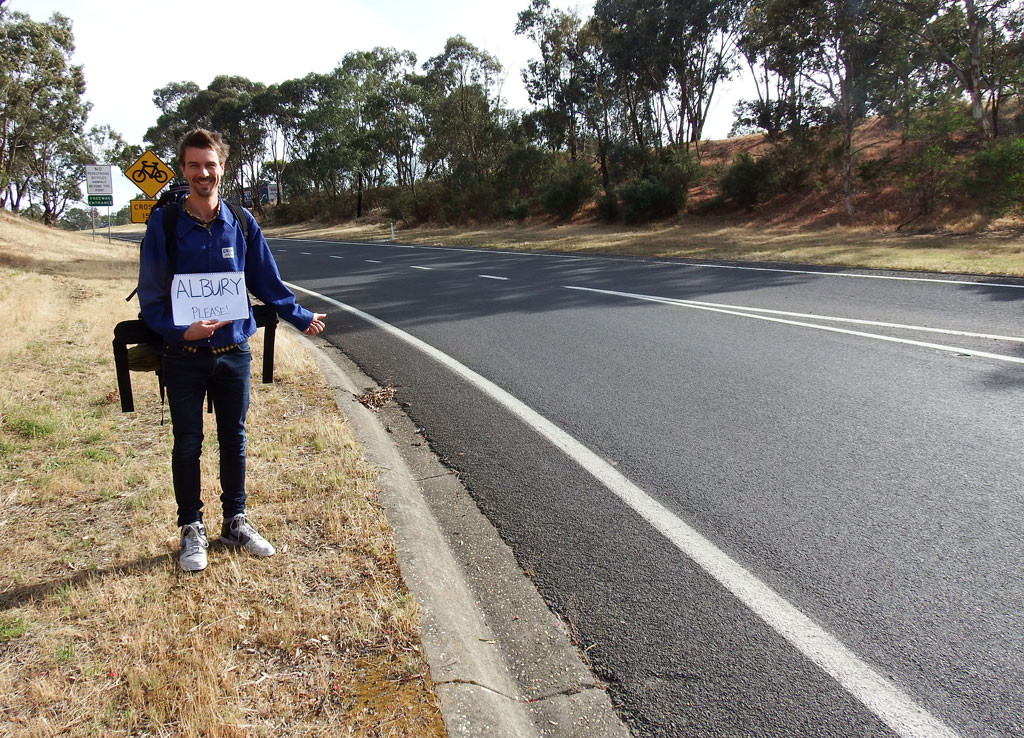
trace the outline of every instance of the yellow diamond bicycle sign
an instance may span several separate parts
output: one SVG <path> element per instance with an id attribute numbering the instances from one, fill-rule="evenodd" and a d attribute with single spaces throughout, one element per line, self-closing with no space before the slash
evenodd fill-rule
<path id="1" fill-rule="evenodd" d="M 153 198 L 157 192 L 165 186 L 173 176 L 173 171 L 165 164 L 151 151 L 147 150 L 134 164 L 125 171 L 125 176 L 132 180 L 149 198 Z"/>

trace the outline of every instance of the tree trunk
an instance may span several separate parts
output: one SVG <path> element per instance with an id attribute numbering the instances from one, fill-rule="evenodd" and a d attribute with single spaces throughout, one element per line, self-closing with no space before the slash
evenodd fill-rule
<path id="1" fill-rule="evenodd" d="M 980 83 L 982 78 L 981 61 L 981 34 L 975 0 L 965 0 L 967 12 L 968 44 L 970 55 L 970 69 L 969 73 L 971 84 L 969 92 L 971 97 L 972 115 L 979 128 L 980 132 L 985 139 L 991 138 L 992 134 L 991 127 L 985 113 L 983 97 L 980 88 Z"/>
<path id="2" fill-rule="evenodd" d="M 363 176 L 361 171 L 357 173 L 357 193 L 356 216 L 357 218 L 362 216 L 363 181 Z"/>
<path id="3" fill-rule="evenodd" d="M 991 127 L 985 112 L 981 87 L 981 34 L 975 0 L 964 0 L 966 9 L 967 35 L 966 45 L 969 53 L 969 60 L 966 68 L 960 65 L 940 41 L 933 28 L 926 26 L 923 35 L 932 44 L 940 61 L 952 71 L 970 98 L 972 116 L 980 134 L 985 139 L 991 138 Z"/>
<path id="4" fill-rule="evenodd" d="M 848 218 L 852 218 L 854 214 L 853 193 L 853 161 L 852 142 L 854 126 L 854 115 L 852 95 L 850 88 L 849 72 L 850 66 L 847 62 L 846 72 L 840 82 L 840 99 L 842 130 L 842 157 L 841 162 L 843 199 L 844 209 Z"/>
<path id="5" fill-rule="evenodd" d="M 607 105 L 603 105 L 603 136 L 600 129 L 598 129 L 598 140 L 602 185 L 606 194 L 610 193 L 610 176 L 608 164 L 608 149 L 610 138 L 610 130 Z"/>

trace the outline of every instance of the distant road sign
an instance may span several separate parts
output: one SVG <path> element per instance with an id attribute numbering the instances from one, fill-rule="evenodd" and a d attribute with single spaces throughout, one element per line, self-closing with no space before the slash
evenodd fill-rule
<path id="1" fill-rule="evenodd" d="M 94 208 L 90 212 L 91 218 L 95 220 L 99 215 L 99 211 Z"/>
<path id="2" fill-rule="evenodd" d="M 151 151 L 147 150 L 140 158 L 125 171 L 125 175 L 135 183 L 149 198 L 153 198 L 170 180 L 173 176 L 173 171 L 165 164 Z"/>
<path id="3" fill-rule="evenodd" d="M 92 195 L 113 195 L 113 189 L 110 165 L 86 165 L 86 174 L 87 194 Z"/>
<path id="4" fill-rule="evenodd" d="M 88 206 L 113 206 L 113 195 L 95 195 L 91 194 L 87 196 L 88 198 Z"/>
<path id="5" fill-rule="evenodd" d="M 132 223 L 146 223 L 157 200 L 153 199 L 136 199 L 130 201 L 130 219 Z"/>

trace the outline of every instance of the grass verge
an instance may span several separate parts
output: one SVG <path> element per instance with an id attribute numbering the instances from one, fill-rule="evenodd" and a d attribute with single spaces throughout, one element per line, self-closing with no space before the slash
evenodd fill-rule
<path id="1" fill-rule="evenodd" d="M 114 322 L 134 317 L 136 307 L 123 301 L 134 282 L 138 248 L 37 228 L 0 212 L 0 312 L 0 367 L 0 532 L 5 544 L 0 576 L 0 735 L 49 736 L 444 736 L 443 727 L 419 642 L 416 604 L 401 581 L 374 477 L 312 361 L 287 330 L 279 334 L 274 385 L 254 383 L 249 423 L 249 496 L 254 519 L 280 553 L 266 561 L 211 543 L 209 569 L 195 576 L 179 572 L 169 460 L 170 426 L 162 425 L 155 375 L 133 374 L 137 412 L 121 414 L 109 346 Z M 208 526 L 215 536 L 219 521 L 215 441 L 203 455 L 203 486 Z M 253 341 L 255 371 L 259 373 L 261 340 Z"/>

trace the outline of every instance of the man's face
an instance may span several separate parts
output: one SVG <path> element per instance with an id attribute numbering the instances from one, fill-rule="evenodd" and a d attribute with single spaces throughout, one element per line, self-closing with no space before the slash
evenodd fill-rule
<path id="1" fill-rule="evenodd" d="M 183 175 L 190 187 L 190 193 L 198 197 L 209 197 L 217 195 L 220 180 L 223 173 L 223 166 L 214 150 L 201 148 L 187 147 L 182 165 Z"/>

